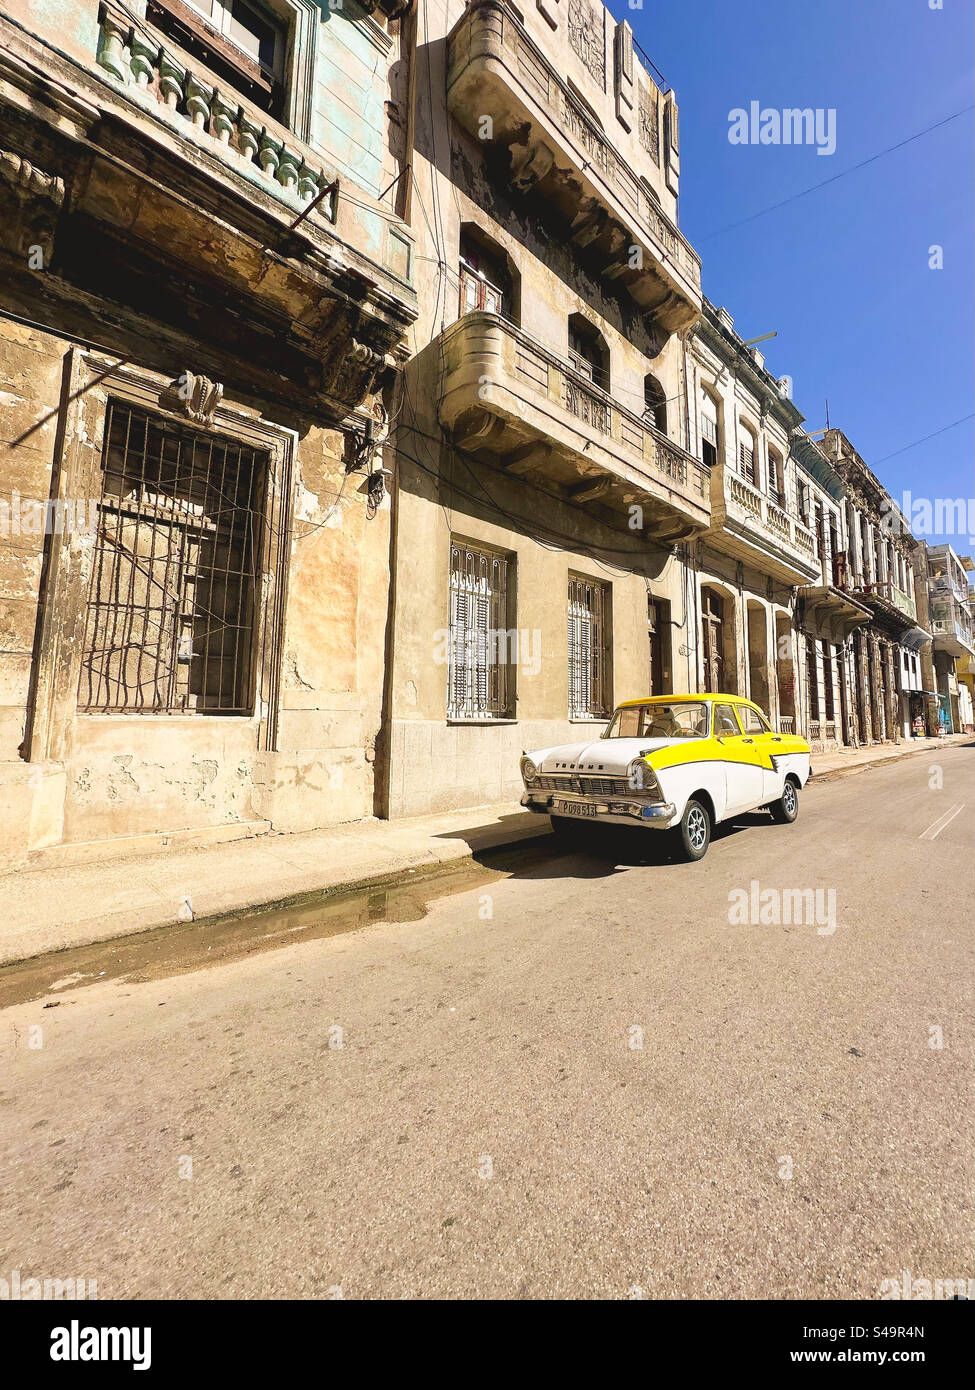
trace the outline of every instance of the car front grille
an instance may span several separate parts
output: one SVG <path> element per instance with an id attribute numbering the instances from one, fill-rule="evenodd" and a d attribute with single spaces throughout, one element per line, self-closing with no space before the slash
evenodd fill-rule
<path id="1" fill-rule="evenodd" d="M 626 777 L 598 777 L 566 775 L 562 776 L 539 776 L 532 785 L 542 790 L 569 792 L 580 794 L 611 796 L 634 795 L 634 789 L 630 787 Z"/>

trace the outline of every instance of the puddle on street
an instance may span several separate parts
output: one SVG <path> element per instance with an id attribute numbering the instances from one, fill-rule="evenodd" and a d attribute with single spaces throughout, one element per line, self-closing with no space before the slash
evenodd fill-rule
<path id="1" fill-rule="evenodd" d="M 0 1009 L 51 996 L 45 1007 L 55 1006 L 73 991 L 102 981 L 141 983 L 196 971 L 288 945 L 348 933 L 374 922 L 413 923 L 424 919 L 434 902 L 498 881 L 551 856 L 552 842 L 548 840 L 493 851 L 435 873 L 420 873 L 397 885 L 362 889 L 326 897 L 319 895 L 283 908 L 270 908 L 160 927 L 137 935 L 67 950 L 0 967 Z"/>

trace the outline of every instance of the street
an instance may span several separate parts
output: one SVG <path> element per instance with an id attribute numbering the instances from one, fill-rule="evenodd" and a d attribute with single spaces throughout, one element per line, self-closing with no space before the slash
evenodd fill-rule
<path id="1" fill-rule="evenodd" d="M 181 927 L 175 951 L 160 933 L 60 954 L 1 971 L 0 1273 L 95 1280 L 99 1298 L 879 1298 L 885 1280 L 973 1278 L 973 890 L 975 886 L 975 743 L 808 786 L 794 827 L 754 813 L 718 830 L 705 861 L 681 864 L 655 833 L 620 844 L 622 857 L 563 852 L 550 837 L 489 856 L 461 874 L 296 915 L 281 934 L 258 916 L 214 931 Z M 795 922 L 797 902 L 818 909 Z"/>

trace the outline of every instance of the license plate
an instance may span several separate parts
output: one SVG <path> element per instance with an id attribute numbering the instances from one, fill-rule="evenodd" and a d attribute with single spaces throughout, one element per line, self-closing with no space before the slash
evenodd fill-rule
<path id="1" fill-rule="evenodd" d="M 552 809 L 556 814 L 589 818 L 596 818 L 596 806 L 588 803 L 567 802 L 555 799 L 552 804 Z"/>

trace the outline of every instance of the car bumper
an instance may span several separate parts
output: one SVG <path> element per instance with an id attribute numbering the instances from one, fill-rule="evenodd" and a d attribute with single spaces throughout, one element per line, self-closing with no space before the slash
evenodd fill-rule
<path id="1" fill-rule="evenodd" d="M 606 823 L 661 829 L 671 827 L 677 815 L 675 804 L 617 797 L 600 798 L 573 793 L 526 790 L 521 799 L 521 805 L 531 812 L 548 815 L 563 815 L 581 822 Z M 558 802 L 594 807 L 592 813 L 574 816 L 572 811 L 561 811 Z"/>

